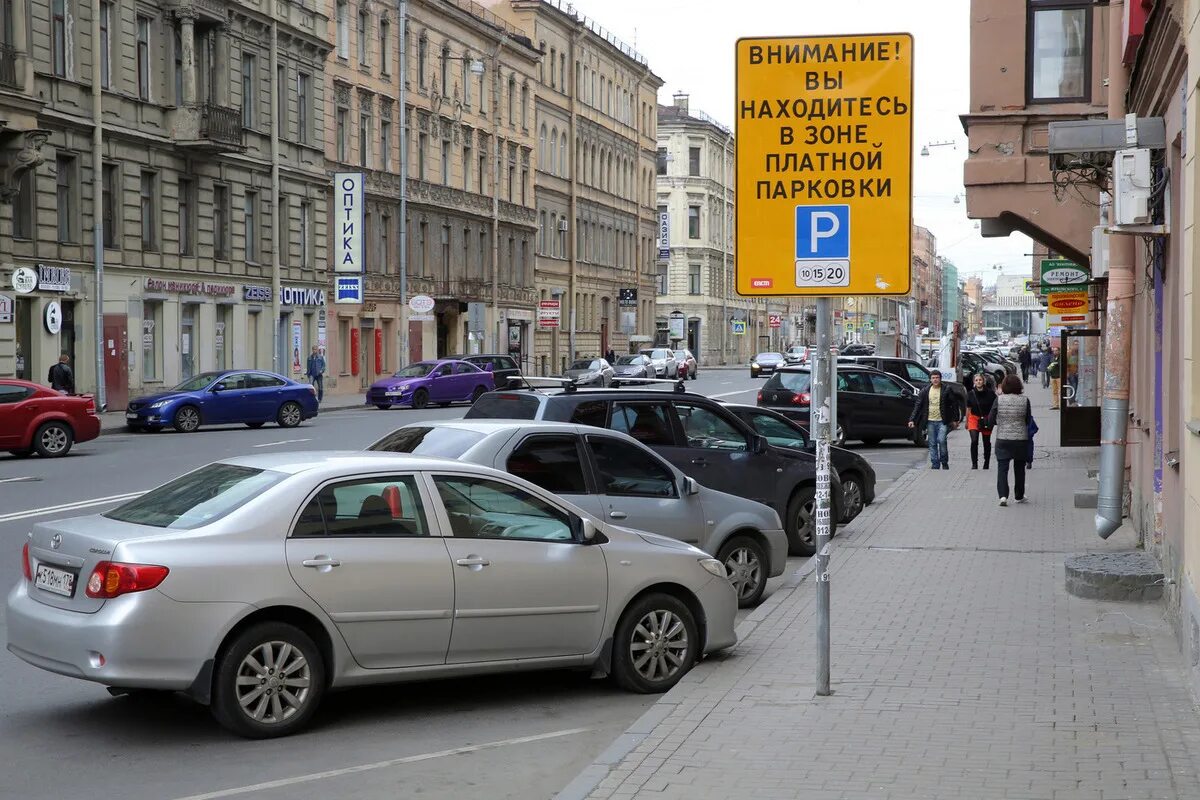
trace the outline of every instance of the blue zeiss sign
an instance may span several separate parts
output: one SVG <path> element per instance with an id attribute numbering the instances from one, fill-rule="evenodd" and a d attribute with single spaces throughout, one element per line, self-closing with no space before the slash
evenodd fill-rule
<path id="1" fill-rule="evenodd" d="M 362 289 L 362 277 L 358 275 L 349 276 L 339 275 L 335 277 L 335 303 L 361 303 L 363 294 Z"/>
<path id="2" fill-rule="evenodd" d="M 821 205 L 817 206 L 797 206 L 795 212 L 795 238 L 796 246 L 795 259 L 800 260 L 848 260 L 850 253 L 850 207 L 846 205 Z"/>

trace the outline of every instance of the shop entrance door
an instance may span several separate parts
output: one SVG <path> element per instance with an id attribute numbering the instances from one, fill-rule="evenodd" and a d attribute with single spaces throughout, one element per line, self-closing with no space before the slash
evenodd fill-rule
<path id="1" fill-rule="evenodd" d="M 1060 445 L 1064 447 L 1097 447 L 1100 443 L 1101 404 L 1100 369 L 1100 330 L 1065 330 L 1061 335 L 1059 357 L 1060 373 Z"/>
<path id="2" fill-rule="evenodd" d="M 109 409 L 123 409 L 127 406 L 129 391 L 129 347 L 127 318 L 125 314 L 106 314 L 103 319 L 103 336 L 106 403 Z"/>
<path id="3" fill-rule="evenodd" d="M 408 341 L 407 363 L 409 364 L 421 361 L 423 356 L 423 343 L 422 339 L 423 329 L 423 323 L 419 321 L 408 321 L 408 328 L 409 332 Z"/>
<path id="4" fill-rule="evenodd" d="M 196 354 L 195 341 L 195 326 L 196 306 L 192 304 L 183 304 L 181 308 L 180 347 L 181 359 L 181 367 L 180 378 L 181 382 L 189 380 L 195 375 Z"/>

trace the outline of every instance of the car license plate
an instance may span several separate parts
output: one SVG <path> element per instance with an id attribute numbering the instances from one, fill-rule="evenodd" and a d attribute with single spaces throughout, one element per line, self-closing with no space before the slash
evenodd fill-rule
<path id="1" fill-rule="evenodd" d="M 75 580 L 76 576 L 72 573 L 44 565 L 38 565 L 35 577 L 35 586 L 43 590 L 69 597 L 73 595 Z"/>
<path id="2" fill-rule="evenodd" d="M 137 419 L 138 415 L 137 413 L 131 412 L 127 412 L 125 416 L 126 416 L 127 419 Z"/>

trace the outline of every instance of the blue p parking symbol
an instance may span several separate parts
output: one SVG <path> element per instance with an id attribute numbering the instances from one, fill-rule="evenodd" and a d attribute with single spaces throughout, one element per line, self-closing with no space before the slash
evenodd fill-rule
<path id="1" fill-rule="evenodd" d="M 833 286 L 848 286 L 850 265 L 850 207 L 846 205 L 821 205 L 817 206 L 797 206 L 795 214 L 795 249 L 796 287 Z"/>

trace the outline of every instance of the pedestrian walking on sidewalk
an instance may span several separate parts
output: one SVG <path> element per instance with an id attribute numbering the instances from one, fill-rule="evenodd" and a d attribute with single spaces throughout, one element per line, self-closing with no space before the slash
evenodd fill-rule
<path id="1" fill-rule="evenodd" d="M 997 397 L 990 413 L 990 418 L 996 439 L 995 446 L 998 470 L 997 477 L 997 488 L 1000 506 L 1007 506 L 1010 492 L 1008 476 L 1010 462 L 1014 472 L 1013 494 L 1016 503 L 1025 503 L 1025 474 L 1028 452 L 1029 427 L 1032 420 L 1031 402 L 1023 395 L 1023 383 L 1017 375 L 1008 375 L 1001 384 L 1001 394 Z"/>
<path id="2" fill-rule="evenodd" d="M 72 395 L 76 393 L 73 371 L 70 366 L 70 358 L 68 352 L 62 352 L 57 363 L 51 366 L 48 372 L 47 380 L 51 389 L 65 395 Z"/>
<path id="3" fill-rule="evenodd" d="M 307 365 L 306 374 L 317 391 L 318 403 L 323 402 L 323 375 L 326 370 L 326 363 L 324 358 L 320 354 L 319 347 L 314 345 L 307 361 Z"/>
<path id="4" fill-rule="evenodd" d="M 1027 382 L 1029 378 L 1030 369 L 1032 361 L 1028 346 L 1020 348 L 1018 357 L 1022 375 L 1022 381 Z"/>
<path id="5" fill-rule="evenodd" d="M 926 428 L 931 465 L 931 469 L 949 469 L 948 460 L 947 433 L 956 428 L 961 417 L 962 410 L 958 406 L 954 393 L 942 386 L 940 370 L 934 369 L 930 371 L 930 383 L 921 389 L 916 398 L 908 426 L 911 430 L 920 426 Z"/>
<path id="6" fill-rule="evenodd" d="M 979 469 L 979 443 L 982 438 L 984 456 L 983 470 L 989 469 L 992 449 L 991 438 L 992 431 L 989 420 L 991 410 L 996 400 L 996 393 L 983 373 L 976 373 L 972 387 L 967 393 L 967 428 L 971 441 L 970 451 L 971 453 L 972 469 Z"/>
<path id="7" fill-rule="evenodd" d="M 1051 409 L 1055 410 L 1059 409 L 1059 405 L 1061 393 L 1061 383 L 1060 376 L 1061 366 L 1059 356 L 1055 353 L 1047 367 L 1047 372 L 1051 397 Z"/>
<path id="8" fill-rule="evenodd" d="M 1047 347 L 1040 353 L 1040 367 L 1042 387 L 1046 389 L 1049 385 L 1050 378 L 1048 369 L 1053 357 L 1051 350 Z"/>

